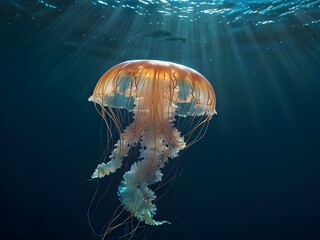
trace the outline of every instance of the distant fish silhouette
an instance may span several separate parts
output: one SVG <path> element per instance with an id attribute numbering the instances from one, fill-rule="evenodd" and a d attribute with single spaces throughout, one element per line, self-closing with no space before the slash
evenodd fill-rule
<path id="1" fill-rule="evenodd" d="M 116 43 L 109 44 L 106 42 L 101 40 L 97 40 L 96 42 L 91 45 L 79 45 L 78 43 L 71 41 L 66 41 L 62 44 L 66 49 L 73 50 L 79 50 L 94 56 L 106 58 L 114 58 L 118 52 L 119 48 L 116 44 Z"/>
<path id="2" fill-rule="evenodd" d="M 70 41 L 65 41 L 63 44 L 63 46 L 73 48 L 79 48 L 79 45 L 77 43 Z"/>
<path id="3" fill-rule="evenodd" d="M 163 38 L 167 41 L 181 41 L 185 43 L 186 43 L 186 38 L 185 37 L 175 36 L 170 36 L 165 38 Z"/>
<path id="4" fill-rule="evenodd" d="M 157 30 L 152 32 L 143 34 L 142 36 L 147 37 L 158 39 L 163 39 L 167 41 L 181 41 L 185 43 L 186 43 L 186 38 L 181 36 L 174 36 L 171 32 L 164 30 Z"/>
<path id="5" fill-rule="evenodd" d="M 172 36 L 172 33 L 168 31 L 162 30 L 158 30 L 156 31 L 155 31 L 148 33 L 142 35 L 142 36 L 154 38 L 159 38 L 163 39 L 167 37 Z"/>

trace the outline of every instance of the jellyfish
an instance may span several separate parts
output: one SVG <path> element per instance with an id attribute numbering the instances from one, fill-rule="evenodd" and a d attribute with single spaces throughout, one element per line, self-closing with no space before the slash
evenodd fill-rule
<path id="1" fill-rule="evenodd" d="M 101 108 L 100 114 L 108 125 L 108 119 L 112 121 L 120 138 L 115 142 L 109 156 L 97 166 L 91 178 L 101 178 L 116 172 L 123 164 L 129 156 L 131 148 L 139 148 L 136 161 L 127 169 L 118 187 L 118 196 L 122 206 L 127 211 L 139 221 L 149 225 L 159 225 L 170 222 L 164 220 L 158 221 L 154 219 L 157 209 L 155 204 L 156 194 L 151 188 L 163 179 L 162 169 L 169 159 L 174 159 L 185 149 L 195 142 L 205 133 L 195 131 L 200 127 L 208 123 L 215 113 L 216 98 L 213 88 L 207 79 L 196 71 L 188 67 L 171 62 L 155 60 L 131 60 L 116 65 L 103 74 L 97 83 L 89 100 Z M 189 125 L 189 129 L 184 135 L 178 126 L 184 126 Z M 128 125 L 124 126 L 124 118 L 129 119 Z M 131 118 L 126 116 L 123 111 L 130 112 Z M 189 117 L 189 124 L 182 120 Z M 196 134 L 196 138 L 191 138 L 191 134 Z"/>

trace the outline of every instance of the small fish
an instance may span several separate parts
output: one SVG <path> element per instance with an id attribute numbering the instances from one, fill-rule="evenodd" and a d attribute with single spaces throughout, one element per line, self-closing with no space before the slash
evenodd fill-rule
<path id="1" fill-rule="evenodd" d="M 16 18 L 17 20 L 21 18 L 21 13 L 17 13 L 15 16 L 15 20 Z"/>
<path id="2" fill-rule="evenodd" d="M 176 36 L 171 33 L 171 32 L 164 30 L 159 30 L 144 34 L 141 36 L 148 37 L 158 39 L 162 39 L 168 41 L 181 41 L 185 43 L 186 43 L 186 38 L 181 36 Z"/>
<path id="3" fill-rule="evenodd" d="M 164 38 L 172 36 L 172 33 L 168 31 L 164 30 L 159 30 L 155 31 L 141 35 L 146 37 L 157 38 L 164 39 Z"/>
<path id="4" fill-rule="evenodd" d="M 163 38 L 167 41 L 183 41 L 181 42 L 186 43 L 186 38 L 185 37 L 177 36 L 170 36 L 165 38 Z"/>
<path id="5" fill-rule="evenodd" d="M 63 46 L 73 48 L 79 48 L 79 45 L 77 43 L 70 41 L 65 41 L 63 44 Z"/>

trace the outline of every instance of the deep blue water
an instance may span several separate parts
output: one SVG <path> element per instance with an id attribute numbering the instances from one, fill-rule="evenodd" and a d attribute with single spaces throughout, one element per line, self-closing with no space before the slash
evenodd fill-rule
<path id="1" fill-rule="evenodd" d="M 179 160 L 178 170 L 180 174 L 168 192 L 157 203 L 158 208 L 156 219 L 165 219 L 173 224 L 147 228 L 148 239 L 196 239 L 239 240 L 279 239 L 320 240 L 320 234 L 320 58 L 320 1 L 170 1 L 129 1 L 70 1 L 6 1 L 0 1 L 0 22 L 1 26 L 0 57 L 1 86 L 0 91 L 1 129 L 0 162 L 1 206 L 0 239 L 96 239 L 89 229 L 86 213 L 96 187 L 96 181 L 87 181 L 103 154 L 104 142 L 100 118 L 91 102 L 87 101 L 99 77 L 112 66 L 122 61 L 133 59 L 155 59 L 173 61 L 196 69 L 209 79 L 217 94 L 217 110 L 203 139 L 188 149 Z M 92 221 L 94 228 L 99 231 L 119 202 L 116 193 L 117 181 L 112 180 L 111 188 Z M 171 39 L 156 33 L 160 30 L 169 32 Z M 103 180 L 100 185 L 108 185 L 112 178 Z M 106 239 L 117 239 L 117 235 L 110 234 Z M 144 239 L 143 234 L 134 239 Z"/>

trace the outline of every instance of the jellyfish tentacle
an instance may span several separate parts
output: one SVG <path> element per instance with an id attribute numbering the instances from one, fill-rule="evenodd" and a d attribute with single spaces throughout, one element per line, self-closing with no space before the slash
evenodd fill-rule
<path id="1" fill-rule="evenodd" d="M 132 146 L 136 145 L 139 140 L 141 136 L 141 134 L 137 134 L 136 131 L 136 123 L 134 122 L 128 126 L 120 136 L 120 138 L 114 146 L 114 149 L 109 157 L 110 159 L 111 160 L 106 163 L 102 163 L 97 166 L 94 172 L 91 177 L 92 178 L 101 178 L 114 172 L 121 167 L 123 159 L 127 156 L 129 151 Z"/>
<path id="2" fill-rule="evenodd" d="M 156 198 L 155 193 L 150 188 L 151 185 L 162 180 L 162 176 L 161 169 L 169 159 L 176 157 L 181 150 L 185 148 L 186 145 L 178 130 L 174 127 L 172 121 L 168 120 L 166 121 L 161 121 L 162 126 L 165 126 L 167 135 L 158 131 L 159 122 L 156 122 L 148 126 L 145 131 L 145 134 L 141 135 L 141 139 L 140 160 L 132 165 L 130 170 L 124 174 L 123 179 L 118 189 L 118 195 L 121 202 L 125 209 L 135 216 L 138 220 L 143 221 L 147 224 L 152 225 L 159 225 L 170 222 L 164 221 L 157 221 L 152 218 L 156 213 L 157 207 L 153 202 Z M 169 119 L 173 115 L 176 108 L 169 103 L 165 106 L 170 106 L 169 110 L 172 112 L 168 115 Z"/>
<path id="3" fill-rule="evenodd" d="M 137 162 L 132 165 L 130 170 L 124 174 L 123 179 L 118 189 L 118 194 L 121 202 L 126 210 L 130 212 L 138 219 L 150 225 L 159 225 L 165 223 L 165 221 L 157 221 L 153 220 L 153 216 L 155 215 L 156 211 L 156 207 L 153 203 L 156 197 L 155 193 L 148 187 L 150 185 L 161 180 L 162 178 L 162 174 L 159 168 L 159 163 L 161 160 L 157 152 L 155 147 L 151 147 L 146 144 L 145 138 L 142 138 L 142 143 L 144 147 L 140 151 L 140 156 L 141 160 Z"/>

